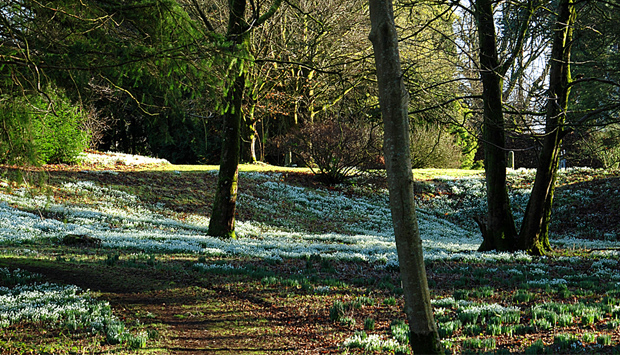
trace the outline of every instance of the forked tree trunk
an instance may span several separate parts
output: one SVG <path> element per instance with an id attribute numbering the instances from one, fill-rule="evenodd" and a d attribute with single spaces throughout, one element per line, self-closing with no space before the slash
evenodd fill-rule
<path id="1" fill-rule="evenodd" d="M 478 25 L 480 53 L 481 78 L 483 86 L 483 129 L 488 212 L 485 220 L 480 219 L 476 220 L 480 226 L 483 237 L 483 242 L 479 249 L 481 251 L 496 250 L 503 251 L 512 251 L 516 249 L 516 242 L 517 232 L 511 210 L 506 184 L 506 158 L 502 90 L 502 76 L 497 49 L 496 33 L 494 21 L 492 0 L 475 0 L 475 13 Z"/>
<path id="2" fill-rule="evenodd" d="M 549 239 L 549 224 L 555 188 L 555 183 L 559 160 L 559 156 L 570 88 L 570 56 L 573 28 L 576 18 L 576 13 L 574 0 L 560 0 L 555 28 L 551 57 L 550 75 L 546 119 L 545 135 L 530 199 L 527 206 L 519 238 L 519 247 L 531 254 L 542 255 L 551 250 Z"/>
<path id="3" fill-rule="evenodd" d="M 443 350 L 439 338 L 431 306 L 421 242 L 415 210 L 411 164 L 409 146 L 408 95 L 404 86 L 399 56 L 398 43 L 391 0 L 370 0 L 371 33 L 369 37 L 373 44 L 376 64 L 380 103 L 385 130 L 385 139 L 384 146 L 386 161 L 391 211 L 405 299 L 405 308 L 410 328 L 410 344 L 415 354 L 442 354 Z"/>

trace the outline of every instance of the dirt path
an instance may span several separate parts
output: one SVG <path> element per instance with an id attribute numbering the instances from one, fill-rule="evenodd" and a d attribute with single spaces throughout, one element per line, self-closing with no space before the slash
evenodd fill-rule
<path id="1" fill-rule="evenodd" d="M 152 269 L 129 269 L 115 266 L 91 265 L 78 265 L 59 262 L 23 259 L 0 259 L 0 267 L 8 266 L 42 274 L 51 282 L 75 285 L 101 294 L 99 298 L 109 301 L 115 314 L 128 325 L 142 325 L 155 335 L 155 340 L 148 343 L 148 347 L 156 353 L 165 354 L 310 354 L 337 353 L 338 349 L 333 344 L 339 343 L 341 337 L 336 334 L 323 306 L 314 296 L 307 296 L 307 303 L 297 296 L 295 301 L 284 301 L 279 296 L 279 290 L 263 288 L 243 281 L 228 283 L 216 278 L 220 275 L 187 275 L 180 277 L 175 273 Z"/>

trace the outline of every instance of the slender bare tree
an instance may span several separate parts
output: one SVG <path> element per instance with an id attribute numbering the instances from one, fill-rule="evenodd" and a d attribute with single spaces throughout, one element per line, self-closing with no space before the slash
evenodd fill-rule
<path id="1" fill-rule="evenodd" d="M 379 99 L 385 130 L 384 149 L 388 178 L 389 196 L 397 250 L 405 298 L 405 308 L 410 328 L 410 344 L 415 354 L 443 354 L 432 310 L 423 256 L 422 246 L 415 209 L 412 172 L 409 146 L 408 95 L 404 85 L 398 46 L 398 36 L 396 30 L 391 0 L 370 0 L 371 33 L 369 37 L 373 44 L 379 92 Z"/>

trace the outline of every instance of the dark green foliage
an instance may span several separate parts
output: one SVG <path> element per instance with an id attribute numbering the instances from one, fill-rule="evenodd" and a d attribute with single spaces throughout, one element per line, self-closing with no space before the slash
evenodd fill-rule
<path id="1" fill-rule="evenodd" d="M 383 302 L 384 305 L 391 306 L 395 306 L 396 304 L 396 299 L 393 297 L 388 297 L 390 298 L 386 298 Z"/>
<path id="2" fill-rule="evenodd" d="M 577 336 L 573 334 L 559 334 L 554 337 L 554 341 L 553 346 L 556 351 L 560 351 L 561 352 L 569 350 L 573 347 L 574 347 L 574 344 L 578 344 L 579 340 Z"/>
<path id="3" fill-rule="evenodd" d="M 212 88 L 217 87 L 214 71 L 203 71 L 213 65 L 213 51 L 203 47 L 220 45 L 214 35 L 207 41 L 202 40 L 205 36 L 176 1 L 171 0 L 104 2 L 61 0 L 48 7 L 46 3 L 10 1 L 0 14 L 13 27 L 0 29 L 0 35 L 14 39 L 5 43 L 28 43 L 28 46 L 0 46 L 0 59 L 12 58 L 9 65 L 0 66 L 0 94 L 35 91 L 52 83 L 70 93 L 70 102 L 81 102 L 97 115 L 100 129 L 107 129 L 95 148 L 161 156 L 175 162 L 216 161 L 219 156 L 219 125 L 212 112 L 217 104 L 212 102 Z M 48 144 L 45 150 L 52 160 L 65 160 L 64 156 Z M 32 52 L 27 48 L 45 48 Z"/>
<path id="4" fill-rule="evenodd" d="M 59 100 L 50 104 L 51 111 L 32 112 L 31 117 L 34 128 L 34 134 L 35 152 L 38 157 L 38 162 L 43 163 L 72 163 L 76 161 L 77 155 L 87 147 L 88 139 L 88 133 L 81 130 L 80 126 L 86 119 L 84 114 L 80 108 L 76 107 L 65 101 Z M 44 107 L 47 103 L 40 101 L 41 97 L 37 96 L 38 102 L 34 102 L 35 110 Z"/>
<path id="5" fill-rule="evenodd" d="M 26 109 L 21 105 L 15 103 L 5 102 L 0 107 L 0 163 L 16 164 L 33 163 L 36 161 L 34 144 L 33 139 L 33 130 Z"/>
<path id="6" fill-rule="evenodd" d="M 336 300 L 330 308 L 329 315 L 330 313 L 330 320 L 334 322 L 340 321 L 345 315 L 347 310 L 347 305 L 344 303 L 338 300 Z"/>
<path id="7" fill-rule="evenodd" d="M 453 334 L 462 327 L 462 323 L 458 320 L 454 320 L 456 321 L 439 322 L 437 323 L 438 331 L 439 334 L 441 338 L 447 338 L 452 337 Z"/>
<path id="8" fill-rule="evenodd" d="M 545 350 L 545 346 L 542 340 L 538 339 L 525 349 L 525 354 L 533 354 L 531 355 L 543 354 Z"/>
<path id="9" fill-rule="evenodd" d="M 534 294 L 531 293 L 527 291 L 519 289 L 515 292 L 513 296 L 513 300 L 519 303 L 528 302 L 532 299 L 534 298 Z"/>
<path id="10" fill-rule="evenodd" d="M 371 318 L 366 318 L 364 321 L 364 329 L 368 331 L 371 331 L 375 329 L 375 320 Z"/>
<path id="11" fill-rule="evenodd" d="M 50 91 L 50 95 L 34 95 L 22 97 L 13 97 L 0 105 L 0 122 L 2 127 L 0 131 L 0 162 L 4 163 L 33 164 L 58 163 L 72 163 L 76 161 L 78 154 L 86 148 L 89 136 L 87 132 L 82 129 L 83 124 L 87 119 L 83 110 L 67 101 L 61 94 Z"/>
<path id="12" fill-rule="evenodd" d="M 580 145 L 580 153 L 587 157 L 596 159 L 601 166 L 606 169 L 618 169 L 620 166 L 620 126 L 616 124 L 612 125 L 609 125 L 592 132 L 586 136 Z"/>

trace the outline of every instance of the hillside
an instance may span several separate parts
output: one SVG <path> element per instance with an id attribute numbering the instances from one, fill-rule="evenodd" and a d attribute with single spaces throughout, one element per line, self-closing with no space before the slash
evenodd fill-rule
<path id="1" fill-rule="evenodd" d="M 362 353 L 361 348 L 395 351 L 407 341 L 402 335 L 402 298 L 384 180 L 379 176 L 344 186 L 324 187 L 305 171 L 286 170 L 272 171 L 266 166 L 244 166 L 240 175 L 237 240 L 224 241 L 205 235 L 217 172 L 200 168 L 119 163 L 114 165 L 50 166 L 26 171 L 5 167 L 0 195 L 0 298 L 11 294 L 12 307 L 24 310 L 22 293 L 36 291 L 43 296 L 52 291 L 43 282 L 80 287 L 58 291 L 68 300 L 85 299 L 103 315 L 96 321 L 75 311 L 60 312 L 46 328 L 39 325 L 40 310 L 6 316 L 0 303 L 0 321 L 7 336 L 0 343 L 3 353 L 28 352 L 70 353 L 75 349 L 133 353 L 144 347 L 157 354 L 204 353 L 217 350 L 222 353 Z M 549 257 L 535 259 L 521 253 L 476 253 L 481 237 L 471 216 L 484 212 L 484 187 L 481 174 L 450 171 L 416 171 L 419 221 L 436 315 L 445 346 L 455 353 L 483 351 L 510 352 L 542 351 L 579 352 L 572 344 L 602 353 L 617 351 L 620 295 L 617 251 L 589 251 L 593 248 L 618 248 L 618 172 L 574 169 L 563 171 L 559 179 L 552 243 L 558 252 Z M 522 213 L 533 174 L 525 169 L 509 173 L 516 214 Z M 40 304 L 55 304 L 47 298 Z M 21 184 L 5 179 L 10 175 Z"/>

